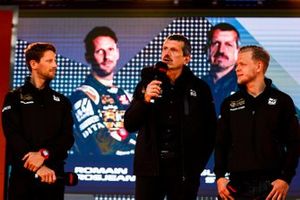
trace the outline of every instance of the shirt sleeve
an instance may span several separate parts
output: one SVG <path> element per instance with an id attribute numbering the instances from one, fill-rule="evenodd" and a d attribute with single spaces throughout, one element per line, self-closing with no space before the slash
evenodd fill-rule
<path id="1" fill-rule="evenodd" d="M 227 105 L 226 101 L 224 101 L 221 107 L 221 114 L 217 124 L 217 131 L 215 149 L 215 164 L 214 171 L 216 175 L 216 180 L 222 177 L 224 177 L 227 171 L 227 165 L 228 161 L 227 158 L 229 145 L 229 114 L 227 110 Z"/>
<path id="2" fill-rule="evenodd" d="M 23 136 L 24 134 L 22 130 L 22 124 L 20 108 L 18 94 L 17 92 L 9 92 L 6 96 L 4 102 L 2 110 L 2 125 L 7 144 L 7 148 L 9 155 L 14 155 L 13 160 L 21 161 L 24 155 L 30 151 L 30 146 Z"/>
<path id="3" fill-rule="evenodd" d="M 284 180 L 288 183 L 290 183 L 292 179 L 296 172 L 296 170 L 298 163 L 299 155 L 300 143 L 300 139 L 299 124 L 294 104 L 291 98 L 287 98 L 286 102 L 284 104 L 283 113 L 282 124 L 283 122 L 282 133 L 285 136 L 284 141 L 286 157 L 286 159 L 284 159 L 281 171 L 281 176 L 280 178 Z"/>
<path id="4" fill-rule="evenodd" d="M 132 102 L 131 103 L 128 109 L 126 110 L 124 118 L 124 125 L 127 131 L 131 132 L 135 132 L 137 131 L 141 128 L 144 123 L 147 116 L 149 116 L 149 111 L 151 107 L 151 103 L 148 103 L 144 101 L 144 93 L 146 85 L 142 80 L 137 86 L 134 93 Z"/>

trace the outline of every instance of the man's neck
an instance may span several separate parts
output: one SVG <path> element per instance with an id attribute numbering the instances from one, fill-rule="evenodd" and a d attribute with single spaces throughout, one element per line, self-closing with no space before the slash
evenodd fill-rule
<path id="1" fill-rule="evenodd" d="M 260 95 L 265 89 L 266 85 L 264 81 L 264 79 L 259 79 L 255 81 L 253 81 L 250 83 L 246 84 L 247 91 L 251 96 L 256 97 Z"/>
<path id="2" fill-rule="evenodd" d="M 167 75 L 170 80 L 172 84 L 174 84 L 177 78 L 181 75 L 183 68 L 178 68 L 174 69 L 168 69 L 167 74 Z"/>
<path id="3" fill-rule="evenodd" d="M 215 83 L 225 76 L 233 70 L 235 66 L 234 65 L 232 66 L 220 71 L 217 71 L 213 72 L 213 82 Z"/>
<path id="4" fill-rule="evenodd" d="M 106 86 L 111 86 L 109 87 L 113 86 L 113 73 L 107 76 L 101 77 L 97 75 L 97 74 L 93 72 L 92 74 L 95 79 L 102 84 Z"/>
<path id="5" fill-rule="evenodd" d="M 38 89 L 40 90 L 44 88 L 46 84 L 46 81 L 43 79 L 38 78 L 32 75 L 30 79 L 30 81 L 32 84 L 33 85 Z"/>

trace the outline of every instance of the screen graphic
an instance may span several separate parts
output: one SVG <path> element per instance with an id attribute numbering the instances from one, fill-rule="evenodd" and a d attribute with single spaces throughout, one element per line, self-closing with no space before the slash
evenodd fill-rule
<path id="1" fill-rule="evenodd" d="M 52 84 L 52 88 L 69 97 L 86 80 L 90 73 L 90 67 L 85 58 L 85 49 L 83 40 L 88 32 L 96 26 L 107 26 L 116 32 L 118 39 L 118 46 L 120 50 L 120 58 L 117 65 L 117 71 L 114 77 L 114 84 L 126 92 L 130 96 L 133 92 L 136 85 L 140 79 L 140 72 L 143 67 L 151 66 L 160 61 L 161 47 L 164 40 L 170 34 L 179 33 L 188 37 L 192 45 L 192 60 L 188 65 L 197 76 L 201 78 L 209 73 L 210 67 L 207 57 L 207 33 L 213 25 L 223 22 L 230 23 L 239 30 L 242 46 L 252 44 L 263 46 L 271 54 L 271 61 L 267 76 L 272 79 L 275 86 L 292 97 L 297 108 L 300 108 L 300 70 L 299 66 L 300 48 L 300 18 L 262 18 L 244 17 L 240 18 L 208 17 L 194 17 L 167 18 L 169 17 L 153 18 L 19 18 L 18 39 L 15 54 L 15 64 L 13 78 L 13 88 L 20 86 L 28 75 L 23 52 L 28 43 L 39 41 L 52 42 L 57 48 L 58 73 Z M 68 187 L 66 192 L 104 194 L 134 194 L 133 156 L 134 142 L 133 146 L 129 148 L 127 153 L 121 154 L 101 154 L 90 153 L 89 148 L 99 152 L 102 147 L 83 141 L 87 138 L 79 134 L 80 142 L 76 142 L 69 154 L 65 170 L 77 173 L 79 177 L 79 184 L 75 187 Z M 216 196 L 215 176 L 213 172 L 213 162 L 211 158 L 201 177 L 201 183 L 199 194 L 205 196 Z M 300 168 L 291 185 L 289 195 L 294 196 L 300 196 L 300 188 L 295 186 L 300 185 Z M 118 119 L 122 122 L 123 113 L 119 111 L 119 115 L 110 115 L 109 110 L 101 115 L 105 115 L 108 119 Z M 113 97 L 100 96 L 101 102 L 112 102 Z M 117 110 L 121 105 L 128 103 L 123 99 L 122 103 L 117 105 Z M 100 139 L 92 133 L 91 137 L 95 140 Z M 136 133 L 131 133 L 133 141 Z M 82 108 L 82 103 L 76 108 Z M 96 88 L 95 84 L 90 87 Z M 82 154 L 79 152 L 87 152 Z"/>

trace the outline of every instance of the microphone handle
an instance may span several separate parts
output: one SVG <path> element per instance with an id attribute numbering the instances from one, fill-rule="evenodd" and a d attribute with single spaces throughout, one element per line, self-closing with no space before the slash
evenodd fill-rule
<path id="1" fill-rule="evenodd" d="M 64 175 L 56 175 L 56 181 L 63 181 L 64 185 L 71 186 L 77 185 L 78 181 L 78 177 L 76 173 L 70 172 L 65 172 Z M 34 177 L 39 180 L 40 180 L 40 178 L 36 173 Z"/>
<path id="2" fill-rule="evenodd" d="M 156 98 L 151 98 L 150 103 L 154 104 L 156 100 L 157 99 L 162 97 L 162 90 L 161 86 L 162 84 L 159 85 L 160 89 L 160 93 L 158 97 Z M 153 80 L 157 80 L 162 81 L 157 74 L 155 75 Z"/>

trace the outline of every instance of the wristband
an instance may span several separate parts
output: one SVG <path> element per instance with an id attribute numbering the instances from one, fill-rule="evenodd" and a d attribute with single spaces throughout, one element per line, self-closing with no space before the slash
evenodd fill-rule
<path id="1" fill-rule="evenodd" d="M 47 149 L 43 148 L 39 150 L 40 153 L 42 157 L 46 160 L 49 158 L 49 151 Z"/>

